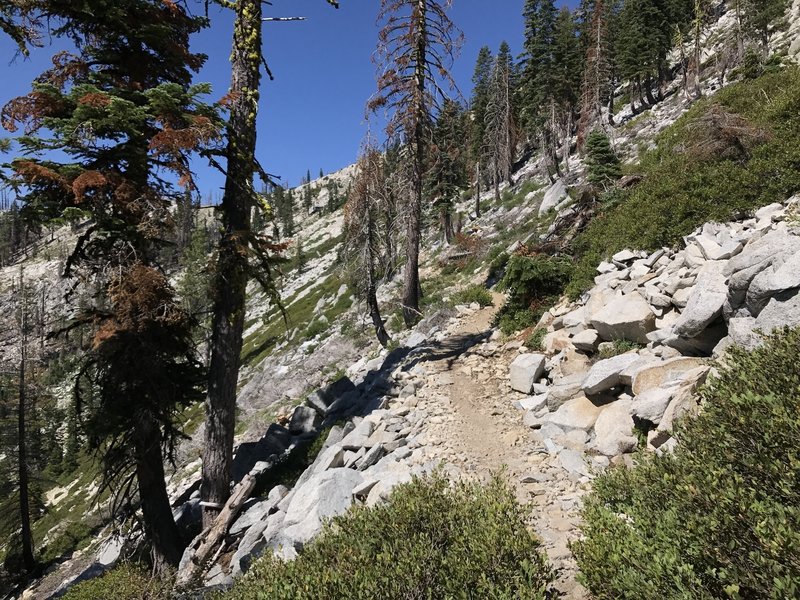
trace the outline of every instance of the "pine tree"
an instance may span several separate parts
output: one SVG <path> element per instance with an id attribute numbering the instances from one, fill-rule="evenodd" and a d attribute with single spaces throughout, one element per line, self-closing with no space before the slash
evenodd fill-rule
<path id="1" fill-rule="evenodd" d="M 585 49 L 585 64 L 581 87 L 580 116 L 578 126 L 577 139 L 578 149 L 583 150 L 587 135 L 601 119 L 603 107 L 607 104 L 609 96 L 614 97 L 611 88 L 612 76 L 609 20 L 610 22 L 609 5 L 603 0 L 593 0 L 594 5 L 590 8 L 584 4 L 584 10 L 590 10 L 584 31 L 582 42 Z"/>
<path id="2" fill-rule="evenodd" d="M 392 113 L 387 130 L 388 138 L 401 137 L 408 151 L 411 189 L 407 212 L 406 257 L 402 303 L 404 321 L 409 328 L 419 319 L 421 288 L 419 276 L 419 252 L 422 224 L 423 187 L 426 173 L 431 125 L 442 89 L 441 79 L 455 87 L 447 68 L 461 44 L 463 36 L 457 30 L 447 14 L 451 0 L 382 0 L 379 18 L 384 24 L 379 35 L 378 55 L 383 69 L 378 81 L 378 92 L 369 103 L 369 110 L 376 110 L 383 107 Z"/>
<path id="3" fill-rule="evenodd" d="M 476 217 L 481 217 L 481 208 L 480 201 L 483 172 L 484 153 L 486 144 L 485 133 L 486 107 L 488 103 L 493 64 L 492 52 L 488 46 L 483 46 L 479 52 L 472 80 L 473 90 L 470 102 L 471 119 L 470 136 L 472 163 L 475 167 L 475 209 Z"/>
<path id="4" fill-rule="evenodd" d="M 307 257 L 304 250 L 302 238 L 299 236 L 297 236 L 294 241 L 295 251 L 295 261 L 296 269 L 298 274 L 302 274 L 305 270 L 307 263 Z"/>
<path id="5" fill-rule="evenodd" d="M 494 187 L 496 200 L 500 201 L 500 185 L 503 180 L 508 181 L 509 185 L 513 185 L 511 173 L 513 164 L 516 135 L 516 127 L 513 119 L 511 77 L 511 59 L 510 50 L 507 43 L 503 42 L 501 46 L 492 70 L 488 102 L 485 113 L 485 153 L 487 165 Z"/>
<path id="6" fill-rule="evenodd" d="M 586 161 L 589 182 L 598 187 L 606 189 L 622 176 L 619 158 L 610 143 L 609 137 L 600 130 L 594 129 L 588 137 L 586 143 Z"/>
<path id="7" fill-rule="evenodd" d="M 15 42 L 19 52 L 28 57 L 30 45 L 39 45 L 39 33 L 41 16 L 37 11 L 40 7 L 33 2 L 26 2 L 18 0 L 1 0 L 0 5 L 0 30 Z"/>
<path id="8" fill-rule="evenodd" d="M 772 33 L 772 27 L 776 21 L 786 14 L 789 4 L 789 0 L 742 0 L 744 5 L 743 9 L 743 25 L 748 36 L 759 41 L 765 55 L 768 48 L 769 41 Z"/>
<path id="9" fill-rule="evenodd" d="M 555 24 L 553 44 L 553 63 L 552 86 L 550 91 L 551 101 L 555 109 L 554 128 L 554 144 L 560 137 L 562 148 L 561 154 L 565 166 L 565 170 L 569 170 L 568 158 L 570 151 L 570 142 L 575 124 L 580 92 L 581 76 L 583 65 L 578 34 L 578 24 L 572 12 L 565 7 L 560 10 Z"/>
<path id="10" fill-rule="evenodd" d="M 157 170 L 168 172 L 190 186 L 189 153 L 217 138 L 219 126 L 215 111 L 201 100 L 208 86 L 191 86 L 192 73 L 200 68 L 204 57 L 189 52 L 189 37 L 201 28 L 205 20 L 189 16 L 181 6 L 153 0 L 122 0 L 112 3 L 83 3 L 51 0 L 46 8 L 60 24 L 54 34 L 68 36 L 75 45 L 77 54 L 57 53 L 53 68 L 38 78 L 31 93 L 4 106 L 3 123 L 8 130 L 25 123 L 27 134 L 19 139 L 24 155 L 13 162 L 16 181 L 28 191 L 21 199 L 29 215 L 46 224 L 78 208 L 92 220 L 66 261 L 66 275 L 80 271 L 81 278 L 102 293 L 105 306 L 89 305 L 82 318 L 99 326 L 79 379 L 93 393 L 78 405 L 85 413 L 90 446 L 102 454 L 106 485 L 115 485 L 134 472 L 138 485 L 146 535 L 151 545 L 155 571 L 162 571 L 179 561 L 184 545 L 173 519 L 165 484 L 162 448 L 170 455 L 179 436 L 176 413 L 196 396 L 199 372 L 191 341 L 191 322 L 180 308 L 158 262 L 168 231 L 169 203 L 181 194 Z M 65 164 L 39 154 L 43 148 L 59 150 L 70 158 Z"/>
<path id="11" fill-rule="evenodd" d="M 552 54 L 557 15 L 554 0 L 526 0 L 523 10 L 524 26 L 524 50 L 522 55 L 523 63 L 519 93 L 522 119 L 525 129 L 530 137 L 536 137 L 548 117 L 547 97 L 552 88 L 554 64 Z"/>
<path id="12" fill-rule="evenodd" d="M 452 219 L 453 205 L 461 190 L 467 186 L 467 149 L 463 146 L 467 134 L 466 115 L 460 103 L 450 100 L 445 100 L 433 131 L 433 142 L 430 149 L 430 166 L 428 176 L 428 187 L 434 200 L 434 206 L 438 207 L 439 220 L 446 242 L 450 244 L 454 235 Z"/>
<path id="13" fill-rule="evenodd" d="M 226 131 L 226 178 L 222 200 L 218 208 L 221 218 L 222 235 L 218 245 L 215 271 L 210 364 L 208 376 L 207 411 L 202 472 L 201 497 L 204 503 L 203 527 L 210 528 L 230 494 L 231 470 L 236 413 L 236 399 L 246 308 L 246 288 L 251 275 L 267 288 L 268 293 L 274 294 L 270 263 L 279 247 L 270 239 L 252 234 L 249 209 L 258 201 L 252 178 L 258 172 L 267 182 L 271 178 L 259 168 L 255 155 L 257 123 L 262 67 L 265 63 L 262 52 L 262 27 L 263 17 L 261 0 L 214 0 L 223 6 L 235 9 L 231 58 L 230 114 Z M 260 264 L 253 269 L 250 265 L 251 252 Z M 338 7 L 336 0 L 326 0 L 330 5 Z"/>

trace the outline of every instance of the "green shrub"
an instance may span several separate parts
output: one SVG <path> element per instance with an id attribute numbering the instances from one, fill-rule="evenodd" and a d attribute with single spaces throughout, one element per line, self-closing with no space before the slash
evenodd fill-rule
<path id="1" fill-rule="evenodd" d="M 312 339 L 318 335 L 323 333 L 327 331 L 329 327 L 329 323 L 323 319 L 315 319 L 309 323 L 305 331 L 305 335 L 308 340 Z"/>
<path id="2" fill-rule="evenodd" d="M 642 349 L 643 345 L 632 341 L 621 339 L 616 339 L 606 345 L 601 345 L 600 351 L 597 356 L 601 359 L 605 359 L 614 357 L 635 350 Z"/>
<path id="3" fill-rule="evenodd" d="M 547 332 L 545 328 L 538 328 L 530 334 L 525 342 L 525 345 L 528 349 L 536 351 L 544 351 L 544 337 L 546 336 Z"/>
<path id="4" fill-rule="evenodd" d="M 504 277 L 499 287 L 508 293 L 507 302 L 498 314 L 498 323 L 503 333 L 508 334 L 536 324 L 543 314 L 557 299 L 562 293 L 572 273 L 572 263 L 569 259 L 542 255 L 525 256 L 515 255 L 509 259 Z"/>
<path id="5" fill-rule="evenodd" d="M 152 578 L 144 568 L 136 565 L 128 564 L 123 564 L 118 566 L 99 577 L 82 582 L 70 588 L 63 597 L 64 600 L 167 600 L 171 597 L 171 582 L 167 579 Z"/>
<path id="6" fill-rule="evenodd" d="M 396 489 L 387 503 L 372 508 L 358 507 L 329 524 L 318 539 L 308 545 L 294 562 L 284 563 L 269 556 L 255 563 L 250 572 L 222 597 L 239 600 L 259 599 L 314 600 L 429 598 L 542 599 L 553 576 L 537 541 L 525 524 L 526 512 L 517 502 L 512 491 L 497 477 L 485 488 L 478 484 L 458 483 L 454 488 L 439 474 L 427 479 L 417 479 Z"/>
<path id="7" fill-rule="evenodd" d="M 482 307 L 493 306 L 494 302 L 491 293 L 482 286 L 478 285 L 473 285 L 453 295 L 456 304 L 464 304 L 468 305 L 474 302 L 479 304 Z"/>
<path id="8" fill-rule="evenodd" d="M 637 169 L 644 177 L 641 183 L 632 189 L 616 193 L 572 246 L 580 260 L 567 292 L 574 298 L 591 285 L 597 263 L 625 247 L 649 250 L 680 244 L 681 238 L 708 221 L 726 221 L 773 202 L 786 200 L 800 189 L 800 67 L 787 67 L 754 80 L 733 84 L 708 99 L 696 103 L 685 115 L 659 135 L 656 149 L 645 153 Z M 734 152 L 738 144 L 722 147 L 740 134 L 721 131 L 722 127 L 702 126 L 711 111 L 723 111 L 738 120 L 736 129 L 746 136 L 753 132 L 752 140 L 742 139 L 745 152 Z M 716 152 L 702 152 L 713 145 Z"/>
<path id="9" fill-rule="evenodd" d="M 673 456 L 641 455 L 633 469 L 612 469 L 595 480 L 593 491 L 584 505 L 584 539 L 573 546 L 585 583 L 597 599 L 635 598 L 641 600 L 733 598 L 737 599 L 800 598 L 800 447 L 800 370 L 795 366 L 800 349 L 800 328 L 775 334 L 761 348 L 749 353 L 734 349 L 719 375 L 700 392 L 706 405 L 698 417 L 686 421 L 677 428 L 678 445 Z"/>
<path id="10" fill-rule="evenodd" d="M 611 185 L 622 176 L 620 161 L 607 135 L 601 129 L 595 129 L 589 135 L 586 141 L 586 154 L 587 178 L 590 183 L 601 188 L 605 188 Z"/>
<path id="11" fill-rule="evenodd" d="M 47 563 L 57 560 L 83 547 L 88 543 L 93 532 L 90 526 L 80 521 L 68 521 L 65 525 L 42 550 L 41 561 Z"/>

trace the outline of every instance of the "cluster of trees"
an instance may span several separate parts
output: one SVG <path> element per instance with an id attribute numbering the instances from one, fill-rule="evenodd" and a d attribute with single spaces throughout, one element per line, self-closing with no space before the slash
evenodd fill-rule
<path id="1" fill-rule="evenodd" d="M 179 414 L 190 403 L 204 398 L 207 411 L 201 489 L 204 528 L 211 529 L 230 495 L 236 397 L 248 283 L 253 278 L 275 296 L 275 256 L 286 248 L 275 240 L 294 235 L 294 200 L 309 208 L 314 199 L 308 184 L 301 199 L 277 186 L 255 157 L 260 86 L 266 63 L 262 54 L 262 26 L 265 21 L 262 0 L 215 0 L 234 13 L 230 90 L 219 102 L 208 102 L 209 87 L 193 82 L 206 57 L 190 51 L 190 38 L 209 23 L 175 0 L 0 0 L 0 28 L 26 53 L 44 33 L 70 40 L 73 50 L 55 54 L 52 67 L 34 80 L 31 92 L 2 108 L 2 126 L 19 134 L 20 153 L 8 168 L 8 181 L 19 190 L 18 203 L 3 211 L 0 227 L 10 232 L 0 260 L 25 242 L 20 233 L 79 217 L 87 222 L 63 267 L 85 293 L 78 316 L 56 333 L 87 332 L 75 386 L 75 403 L 84 440 L 102 456 L 106 483 L 138 499 L 155 572 L 177 565 L 186 544 L 174 525 L 164 480 L 164 465 L 180 439 Z M 554 0 L 525 0 L 525 43 L 518 59 L 508 45 L 480 49 L 469 106 L 449 97 L 455 87 L 448 71 L 462 38 L 448 14 L 450 0 L 381 0 L 378 90 L 368 110 L 388 112 L 387 149 L 365 145 L 356 180 L 345 195 L 333 179 L 328 185 L 330 211 L 338 208 L 345 196 L 348 249 L 364 276 L 359 276 L 379 341 L 389 343 L 374 293 L 379 279 L 392 274 L 400 254 L 404 257 L 402 311 L 408 327 L 420 318 L 419 253 L 425 217 L 432 213 L 448 242 L 456 232 L 453 205 L 460 192 L 475 181 L 475 213 L 480 215 L 480 191 L 491 185 L 498 196 L 502 182 L 512 183 L 515 160 L 540 150 L 551 178 L 566 172 L 574 134 L 600 157 L 609 149 L 592 131 L 613 118 L 615 94 L 624 82 L 634 110 L 662 98 L 666 83 L 682 73 L 687 94 L 699 94 L 703 32 L 711 11 L 707 0 L 584 0 L 579 10 L 556 9 Z M 21 561 L 27 573 L 34 570 L 29 481 L 24 407 L 30 402 L 25 344 L 15 369 L 4 381 L 17 381 L 18 477 L 22 536 L 30 541 Z M 763 51 L 787 0 L 730 0 L 739 24 L 733 44 L 740 58 L 749 44 Z M 225 173 L 224 192 L 217 208 L 220 229 L 213 235 L 196 221 L 198 195 L 189 161 L 199 154 Z M 208 323 L 207 366 L 197 355 L 197 321 Z M 617 175 L 619 167 L 607 157 L 596 170 L 601 183 Z M 165 273 L 181 262 L 187 271 L 176 291 Z M 274 218 L 273 236 L 260 226 Z M 681 58 L 677 67 L 668 58 L 675 49 Z M 28 322 L 19 325 L 26 345 Z M 257 178 L 268 191 L 256 192 Z"/>
<path id="2" fill-rule="evenodd" d="M 258 0 L 218 3 L 234 12 L 231 91 L 219 102 L 208 102 L 209 86 L 192 83 L 206 58 L 189 50 L 190 37 L 209 24 L 206 17 L 194 16 L 184 3 L 157 0 L 9 1 L 0 3 L 0 26 L 26 53 L 43 33 L 68 39 L 74 50 L 56 53 L 52 68 L 35 79 L 30 94 L 12 100 L 2 110 L 2 126 L 18 135 L 20 150 L 7 175 L 29 227 L 60 223 L 69 215 L 89 220 L 63 266 L 86 296 L 75 319 L 54 332 L 65 336 L 77 330 L 90 332 L 74 386 L 82 438 L 102 457 L 105 484 L 119 490 L 140 507 L 156 573 L 177 565 L 186 544 L 175 526 L 165 486 L 164 466 L 182 435 L 178 425 L 181 409 L 206 396 L 208 408 L 202 490 L 205 525 L 211 524 L 230 494 L 230 474 L 236 395 L 247 282 L 252 276 L 272 290 L 272 257 L 283 248 L 250 227 L 251 212 L 261 204 L 254 190 L 254 176 L 271 181 L 255 158 L 256 115 L 263 62 L 261 47 L 262 3 Z M 218 240 L 209 241 L 205 228 L 195 226 L 198 193 L 189 164 L 193 154 L 201 154 L 226 174 L 225 191 L 217 211 L 222 225 Z M 22 569 L 30 575 L 35 571 L 28 470 L 34 463 L 25 454 L 26 443 L 36 438 L 24 427 L 26 411 L 19 409 L 17 447 L 21 531 L 24 543 Z M 194 333 L 198 315 L 206 313 L 210 324 L 208 369 L 199 361 Z M 197 267 L 183 278 L 181 299 L 164 273 L 183 260 Z M 209 244 L 216 242 L 210 286 L 203 275 Z M 31 400 L 22 382 L 16 388 L 20 408 Z M 9 222 L 16 228 L 15 208 L 9 206 Z"/>
<path id="3" fill-rule="evenodd" d="M 398 207 L 406 229 L 400 236 L 406 246 L 402 306 L 405 323 L 411 326 L 420 315 L 419 242 L 426 217 L 437 223 L 447 243 L 455 237 L 453 206 L 462 191 L 474 182 L 475 216 L 481 216 L 480 193 L 491 186 L 498 201 L 503 181 L 512 186 L 515 161 L 540 151 L 551 180 L 569 171 L 569 156 L 577 150 L 598 155 L 591 181 L 602 188 L 619 176 L 619 166 L 601 131 L 614 124 L 615 100 L 628 96 L 633 114 L 664 99 L 667 85 L 680 75 L 687 98 L 700 97 L 704 32 L 715 17 L 710 0 L 583 0 L 577 10 L 556 7 L 555 0 L 526 0 L 523 10 L 525 32 L 523 48 L 517 57 L 505 41 L 494 56 L 490 47 L 480 48 L 473 76 L 473 90 L 467 105 L 448 97 L 447 86 L 453 87 L 448 68 L 459 47 L 460 34 L 447 15 L 448 0 L 384 0 L 381 4 L 378 91 L 368 108 L 388 112 L 387 147 L 398 147 L 403 178 L 397 192 L 402 197 Z M 787 0 L 731 0 L 723 9 L 734 11 L 737 25 L 731 39 L 724 40 L 717 66 L 723 79 L 727 69 L 742 62 L 746 49 L 764 56 L 777 19 L 787 8 Z M 364 215 L 364 183 L 353 188 L 350 214 Z M 364 244 L 364 230 L 356 227 L 355 246 Z M 366 257 L 359 263 L 362 271 L 371 274 L 370 258 Z M 375 159 L 358 164 L 361 172 Z M 372 313 L 374 300 L 366 295 Z M 379 340 L 386 337 L 378 327 Z"/>

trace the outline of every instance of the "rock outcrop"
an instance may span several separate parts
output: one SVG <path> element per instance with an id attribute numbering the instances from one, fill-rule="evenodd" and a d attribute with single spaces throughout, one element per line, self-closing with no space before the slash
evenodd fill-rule
<path id="1" fill-rule="evenodd" d="M 515 405 L 525 412 L 524 424 L 541 431 L 546 446 L 557 452 L 568 445 L 571 452 L 580 451 L 598 468 L 637 449 L 643 439 L 652 451 L 669 451 L 677 443 L 671 434 L 676 420 L 699 409 L 696 392 L 713 369 L 713 361 L 734 344 L 750 348 L 760 345 L 763 336 L 780 327 L 800 325 L 800 236 L 788 214 L 796 209 L 797 198 L 762 208 L 751 219 L 727 224 L 708 223 L 683 239 L 686 247 L 677 251 L 665 248 L 649 253 L 623 250 L 599 265 L 594 287 L 575 303 L 565 301 L 552 309 L 542 322 L 549 323 L 544 345 L 549 353 L 546 372 L 526 368 L 525 372 L 536 376 L 522 381 L 520 367 L 529 363 L 531 355 L 521 354 L 511 364 L 511 389 L 531 394 L 533 382 L 538 380 L 535 396 L 514 399 Z M 565 454 L 565 468 L 577 468 L 575 457 Z M 617 347 L 625 353 L 610 357 Z M 569 441 L 565 433 L 579 432 Z"/>

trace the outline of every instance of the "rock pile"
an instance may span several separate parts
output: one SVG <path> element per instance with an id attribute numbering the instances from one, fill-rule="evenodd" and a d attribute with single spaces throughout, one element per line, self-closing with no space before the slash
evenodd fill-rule
<path id="1" fill-rule="evenodd" d="M 639 436 L 646 434 L 648 447 L 659 452 L 671 449 L 676 442 L 671 434 L 675 419 L 698 409 L 695 392 L 705 381 L 717 359 L 733 344 L 751 348 L 761 343 L 762 336 L 779 327 L 800 325 L 800 238 L 787 216 L 798 200 L 792 199 L 786 205 L 774 204 L 758 210 L 754 218 L 729 224 L 708 223 L 684 239 L 685 248 L 676 252 L 666 248 L 650 253 L 625 250 L 599 265 L 594 287 L 576 303 L 563 302 L 545 315 L 539 326 L 547 328 L 543 354 L 519 354 L 510 365 L 510 387 L 521 394 L 515 399 L 527 425 L 538 430 L 552 452 L 581 449 L 602 467 L 639 447 Z"/>

